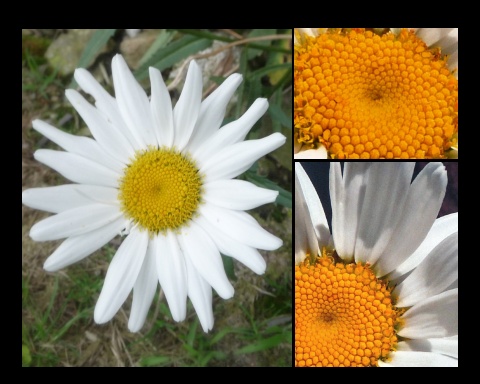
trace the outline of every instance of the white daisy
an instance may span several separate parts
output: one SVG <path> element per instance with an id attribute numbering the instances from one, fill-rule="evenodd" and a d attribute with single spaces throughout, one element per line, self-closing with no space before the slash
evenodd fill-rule
<path id="1" fill-rule="evenodd" d="M 330 164 L 330 194 L 332 209 L 332 230 L 331 234 L 321 202 L 309 178 L 300 164 L 295 164 L 295 366 L 458 366 L 458 213 L 437 218 L 445 193 L 448 178 L 442 163 L 429 163 L 411 183 L 415 163 L 345 163 L 343 174 L 339 162 Z"/>
<path id="2" fill-rule="evenodd" d="M 458 158 L 458 28 L 376 28 L 368 30 L 364 28 L 296 28 L 294 51 L 294 159 L 319 158 L 351 159 L 430 158 Z"/>
<path id="3" fill-rule="evenodd" d="M 158 69 L 150 68 L 151 94 L 150 99 L 129 70 L 122 56 L 116 55 L 111 62 L 116 98 L 108 94 L 88 71 L 81 69 L 75 70 L 75 79 L 82 89 L 96 100 L 94 107 L 76 90 L 66 90 L 66 96 L 87 124 L 94 138 L 80 137 L 63 132 L 40 120 L 33 121 L 33 127 L 66 151 L 39 149 L 34 153 L 35 159 L 54 169 L 73 183 L 54 187 L 27 189 L 22 194 L 23 203 L 33 208 L 56 213 L 31 227 L 30 235 L 36 242 L 67 238 L 44 263 L 46 271 L 57 271 L 86 257 L 120 234 L 127 235 L 110 263 L 94 313 L 95 322 L 102 324 L 112 319 L 133 289 L 133 300 L 128 327 L 134 333 L 142 328 L 159 282 L 164 293 L 174 321 L 182 321 L 186 318 L 187 295 L 191 300 L 204 331 L 208 332 L 213 327 L 212 288 L 224 299 L 232 298 L 234 290 L 225 273 L 220 253 L 237 259 L 258 274 L 263 274 L 267 265 L 257 249 L 274 250 L 282 246 L 282 241 L 262 228 L 253 217 L 244 211 L 275 201 L 278 192 L 258 187 L 248 182 L 234 178 L 249 169 L 256 160 L 284 144 L 286 139 L 279 132 L 258 140 L 244 140 L 248 132 L 268 108 L 268 100 L 260 98 L 237 120 L 221 127 L 227 104 L 242 80 L 239 74 L 230 75 L 212 94 L 202 101 L 202 75 L 194 60 L 190 64 L 181 96 L 173 109 L 169 93 Z"/>

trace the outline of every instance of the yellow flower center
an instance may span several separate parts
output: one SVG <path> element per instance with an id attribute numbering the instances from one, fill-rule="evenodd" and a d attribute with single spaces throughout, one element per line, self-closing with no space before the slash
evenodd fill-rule
<path id="1" fill-rule="evenodd" d="M 295 366 L 378 366 L 378 359 L 386 359 L 390 351 L 394 349 L 397 342 L 396 329 L 400 313 L 392 303 L 390 288 L 381 280 L 377 279 L 368 265 L 335 263 L 333 258 L 325 254 L 311 264 L 309 258 L 295 267 Z"/>
<path id="2" fill-rule="evenodd" d="M 149 149 L 137 153 L 134 160 L 126 167 L 121 182 L 119 198 L 125 215 L 143 228 L 154 234 L 171 229 L 178 229 L 190 220 L 196 211 L 201 199 L 202 179 L 195 164 L 183 154 L 171 149 Z"/>
<path id="3" fill-rule="evenodd" d="M 412 32 L 404 29 L 397 38 L 392 32 L 381 35 L 360 28 L 347 31 L 330 31 L 315 37 L 303 36 L 295 47 L 294 72 L 294 116 L 295 140 L 312 149 L 322 143 L 332 158 L 443 158 L 447 150 L 456 144 L 456 135 L 458 128 L 458 81 L 447 67 L 446 57 L 441 58 L 439 49 L 429 50 L 425 43 Z"/>

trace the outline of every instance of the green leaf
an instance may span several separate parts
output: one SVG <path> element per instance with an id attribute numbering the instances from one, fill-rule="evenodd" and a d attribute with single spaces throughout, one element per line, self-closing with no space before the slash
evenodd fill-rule
<path id="1" fill-rule="evenodd" d="M 249 170 L 245 175 L 247 180 L 258 186 L 265 188 L 276 190 L 279 192 L 279 195 L 277 196 L 276 203 L 288 208 L 292 208 L 292 194 L 288 191 L 279 186 L 275 183 L 267 178 L 259 175 Z"/>
<path id="2" fill-rule="evenodd" d="M 234 271 L 234 266 L 233 261 L 231 257 L 225 256 L 222 253 L 222 259 L 224 266 L 225 271 L 227 276 L 229 279 L 236 280 L 237 278 Z"/>
<path id="3" fill-rule="evenodd" d="M 139 61 L 138 65 L 141 67 L 143 65 L 152 57 L 155 52 L 164 47 L 170 42 L 173 36 L 173 34 L 162 29 L 156 39 L 143 56 Z"/>
<path id="4" fill-rule="evenodd" d="M 165 356 L 152 356 L 148 357 L 142 358 L 140 364 L 143 366 L 147 367 L 156 366 L 160 366 L 165 365 L 170 363 L 170 358 Z"/>
<path id="5" fill-rule="evenodd" d="M 277 29 L 253 29 L 248 35 L 249 38 L 254 37 L 260 37 L 262 36 L 273 35 L 277 33 Z M 263 50 L 250 48 L 248 51 L 248 60 L 250 60 L 259 55 L 262 54 Z M 257 41 L 256 40 L 255 45 L 259 46 L 263 46 L 267 47 L 271 45 L 271 41 L 269 40 L 260 40 L 262 41 Z"/>
<path id="6" fill-rule="evenodd" d="M 251 353 L 273 348 L 285 341 L 291 342 L 291 332 L 286 332 L 285 334 L 281 334 L 273 336 L 269 338 L 259 340 L 254 343 L 241 348 L 234 353 L 236 354 L 244 354 Z"/>
<path id="7" fill-rule="evenodd" d="M 291 117 L 287 116 L 286 114 L 280 106 L 276 104 L 271 104 L 269 107 L 268 112 L 273 120 L 280 123 L 281 125 L 290 129 L 292 129 L 292 121 Z"/>
<path id="8" fill-rule="evenodd" d="M 31 355 L 29 349 L 26 345 L 22 345 L 22 365 L 23 367 L 27 367 L 30 365 L 32 358 L 31 360 Z"/>
<path id="9" fill-rule="evenodd" d="M 77 68 L 86 68 L 90 66 L 94 58 L 99 51 L 103 48 L 110 38 L 116 31 L 116 29 L 102 29 L 97 31 L 96 31 L 88 43 L 78 63 Z M 76 82 L 73 78 L 69 88 L 74 88 L 77 86 Z"/>
<path id="10" fill-rule="evenodd" d="M 148 67 L 155 67 L 161 71 L 183 60 L 189 56 L 209 47 L 212 43 L 212 40 L 187 35 L 158 50 L 141 66 L 134 72 L 134 74 L 137 80 L 141 80 L 148 76 Z"/>

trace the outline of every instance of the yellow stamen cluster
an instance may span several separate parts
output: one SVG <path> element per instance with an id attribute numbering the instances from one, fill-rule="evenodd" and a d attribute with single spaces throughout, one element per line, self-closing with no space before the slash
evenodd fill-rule
<path id="1" fill-rule="evenodd" d="M 456 144 L 455 139 L 458 128 L 458 82 L 447 67 L 446 58 L 440 56 L 439 49 L 431 50 L 412 31 L 402 30 L 399 36 L 389 33 L 378 35 L 363 29 L 355 29 L 348 31 L 329 31 L 316 37 L 302 36 L 301 43 L 295 45 L 294 74 L 294 117 L 295 139 L 307 147 L 313 148 L 320 144 L 324 145 L 332 158 L 441 158 L 445 156 L 445 151 Z"/>
<path id="2" fill-rule="evenodd" d="M 377 279 L 368 265 L 335 263 L 332 257 L 324 255 L 311 264 L 308 259 L 295 267 L 295 366 L 335 366 L 377 366 L 379 359 L 386 359 L 390 351 L 394 350 L 397 340 L 395 329 L 399 313 L 393 305 L 390 290 L 383 281 Z"/>
<path id="3" fill-rule="evenodd" d="M 193 162 L 180 153 L 170 149 L 149 149 L 142 152 L 137 153 L 135 158 L 129 166 L 125 168 L 125 172 L 121 182 L 119 198 L 121 202 L 124 213 L 135 222 L 152 233 L 163 232 L 168 229 L 178 229 L 192 218 L 200 202 L 202 181 L 199 173 Z"/>

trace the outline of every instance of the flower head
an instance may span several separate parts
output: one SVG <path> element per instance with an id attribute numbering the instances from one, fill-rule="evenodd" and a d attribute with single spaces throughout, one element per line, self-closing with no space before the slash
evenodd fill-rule
<path id="1" fill-rule="evenodd" d="M 118 55 L 111 60 L 115 98 L 108 94 L 88 71 L 76 69 L 75 79 L 83 90 L 95 99 L 94 107 L 76 90 L 66 90 L 66 96 L 87 124 L 94 139 L 67 134 L 40 120 L 33 121 L 33 127 L 66 151 L 38 149 L 34 158 L 50 167 L 74 183 L 53 187 L 26 189 L 22 195 L 23 204 L 56 214 L 37 223 L 31 228 L 30 235 L 36 241 L 66 239 L 44 263 L 46 271 L 56 271 L 84 258 L 103 246 L 119 234 L 126 235 L 110 264 L 94 313 L 96 323 L 105 323 L 113 317 L 133 290 L 133 299 L 129 325 L 130 331 L 139 331 L 143 325 L 159 282 L 176 322 L 186 318 L 187 296 L 191 300 L 205 333 L 213 328 L 212 287 L 224 300 L 233 297 L 234 289 L 224 271 L 220 253 L 235 258 L 260 275 L 265 271 L 266 264 L 258 249 L 276 250 L 283 242 L 262 228 L 253 217 L 243 211 L 274 201 L 278 193 L 235 178 L 248 169 L 257 159 L 281 146 L 286 140 L 279 132 L 258 140 L 244 140 L 250 129 L 268 108 L 268 100 L 259 98 L 239 119 L 221 127 L 227 104 L 242 80 L 242 75 L 233 74 L 202 102 L 202 76 L 196 62 L 190 63 L 183 90 L 174 108 L 160 72 L 150 67 L 151 98 L 136 81 L 122 57 Z"/>
<path id="2" fill-rule="evenodd" d="M 301 165 L 296 163 L 296 208 L 303 207 L 296 219 L 295 244 L 295 366 L 458 366 L 458 213 L 437 218 L 447 185 L 446 171 L 441 163 L 429 163 L 411 183 L 414 163 L 345 163 L 343 175 L 339 163 L 330 163 L 330 196 L 332 204 L 332 230 L 331 234 L 323 208 L 310 180 Z"/>
<path id="3" fill-rule="evenodd" d="M 295 158 L 360 158 L 364 159 L 399 158 L 435 158 L 456 157 L 458 148 L 458 29 L 373 29 L 350 28 L 346 29 L 295 29 L 294 102 Z"/>

